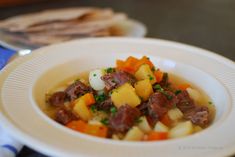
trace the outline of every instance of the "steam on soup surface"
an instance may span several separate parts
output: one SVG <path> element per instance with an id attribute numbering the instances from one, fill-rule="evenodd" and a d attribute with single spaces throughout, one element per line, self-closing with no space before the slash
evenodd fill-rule
<path id="1" fill-rule="evenodd" d="M 82 73 L 75 78 L 70 78 L 61 83 L 46 94 L 46 100 L 44 110 L 45 113 L 57 122 L 73 130 L 98 137 L 120 140 L 143 141 L 151 141 L 164 140 L 186 136 L 203 130 L 211 124 L 215 115 L 215 107 L 206 95 L 200 90 L 193 85 L 179 77 L 173 74 L 169 74 L 158 69 L 153 65 L 149 58 L 145 57 L 138 59 L 130 56 L 125 61 L 119 60 L 116 61 L 116 66 L 111 68 L 97 69 Z"/>

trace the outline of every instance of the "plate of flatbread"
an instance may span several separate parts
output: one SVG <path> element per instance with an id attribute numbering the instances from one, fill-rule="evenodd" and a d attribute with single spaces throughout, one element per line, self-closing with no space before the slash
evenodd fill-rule
<path id="1" fill-rule="evenodd" d="M 75 39 L 94 37 L 107 37 L 111 36 L 132 37 L 144 37 L 147 31 L 145 25 L 135 20 L 129 18 L 125 13 L 115 12 L 109 8 L 81 7 L 75 7 L 73 8 L 67 8 L 48 10 L 44 10 L 39 12 L 28 14 L 20 15 L 8 18 L 0 21 L 0 44 L 9 48 L 18 49 L 33 49 L 44 46 L 67 41 Z"/>

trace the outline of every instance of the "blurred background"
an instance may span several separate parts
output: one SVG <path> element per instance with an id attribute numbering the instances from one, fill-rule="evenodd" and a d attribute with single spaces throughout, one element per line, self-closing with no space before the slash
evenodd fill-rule
<path id="1" fill-rule="evenodd" d="M 0 20 L 12 16 L 27 13 L 35 12 L 46 9 L 79 6 L 89 6 L 108 7 L 112 8 L 116 11 L 120 11 L 125 13 L 130 17 L 138 20 L 142 22 L 147 26 L 148 32 L 147 37 L 158 38 L 176 41 L 186 43 L 213 51 L 229 58 L 235 61 L 235 43 L 234 45 L 235 37 L 235 0 L 159 0 L 0 0 Z"/>
<path id="2" fill-rule="evenodd" d="M 217 53 L 235 61 L 235 0 L 0 0 L 0 20 L 13 16 L 22 14 L 35 12 L 47 9 L 58 8 L 81 6 L 109 7 L 113 9 L 117 12 L 124 12 L 131 18 L 135 19 L 145 24 L 148 30 L 147 37 L 165 39 L 184 43 L 200 47 Z M 44 156 L 26 147 L 19 153 L 19 157 L 44 157 Z"/>

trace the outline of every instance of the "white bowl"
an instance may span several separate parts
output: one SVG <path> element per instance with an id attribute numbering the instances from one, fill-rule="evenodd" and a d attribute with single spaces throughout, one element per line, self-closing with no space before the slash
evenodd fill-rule
<path id="1" fill-rule="evenodd" d="M 235 151 L 235 138 L 233 135 L 235 131 L 234 123 L 235 119 L 234 107 L 235 89 L 234 81 L 235 77 L 235 65 L 233 62 L 204 50 L 168 41 L 148 39 L 101 38 L 99 39 L 88 39 L 69 42 L 62 44 L 54 45 L 36 50 L 31 55 L 21 58 L 10 64 L 3 70 L 0 76 L 0 85 L 1 89 L 0 108 L 1 109 L 0 120 L 13 136 L 29 146 L 43 153 L 53 156 L 100 156 L 104 157 L 108 156 L 117 157 L 123 156 L 150 157 L 157 155 L 162 156 L 196 156 L 200 155 L 207 156 L 220 156 L 229 155 Z M 123 59 L 131 55 L 138 57 L 145 55 L 149 56 L 156 66 L 164 71 L 171 72 L 182 77 L 196 85 L 207 93 L 216 106 L 217 111 L 215 121 L 210 127 L 199 133 L 183 138 L 157 142 L 128 142 L 103 139 L 79 133 L 61 126 L 49 118 L 40 110 L 39 106 L 43 105 L 46 91 L 65 79 L 84 71 L 99 67 L 103 67 L 114 66 L 116 59 Z"/>

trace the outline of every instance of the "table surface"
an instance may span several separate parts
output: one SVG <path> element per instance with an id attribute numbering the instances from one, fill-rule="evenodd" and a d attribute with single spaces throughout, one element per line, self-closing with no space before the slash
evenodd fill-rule
<path id="1" fill-rule="evenodd" d="M 234 61 L 235 61 L 235 0 L 176 0 L 111 0 L 75 0 L 71 1 L 65 0 L 43 0 L 45 1 L 32 5 L 28 5 L 4 8 L 0 8 L 0 20 L 11 16 L 38 11 L 45 9 L 79 6 L 89 6 L 110 7 L 117 11 L 125 12 L 132 18 L 136 19 L 144 23 L 148 29 L 147 37 L 158 38 L 180 42 L 204 48 L 224 56 Z M 44 157 L 46 156 L 32 150 L 25 146 L 18 156 L 19 157 Z"/>

